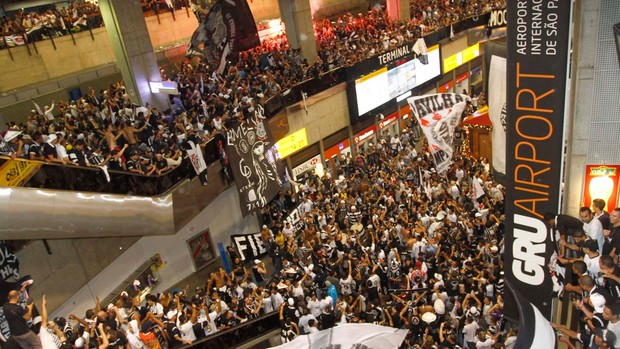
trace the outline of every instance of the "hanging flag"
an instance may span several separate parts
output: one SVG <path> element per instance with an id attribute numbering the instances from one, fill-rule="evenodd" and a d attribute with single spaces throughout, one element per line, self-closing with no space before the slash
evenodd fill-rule
<path id="1" fill-rule="evenodd" d="M 506 319 L 524 321 L 532 327 L 518 310 L 526 302 L 537 308 L 540 313 L 549 320 L 552 315 L 553 278 L 549 267 L 556 245 L 544 216 L 546 212 L 555 213 L 560 211 L 562 179 L 562 168 L 564 161 L 564 125 L 571 36 L 572 1 L 552 1 L 542 6 L 532 1 L 507 1 L 507 17 L 511 23 L 507 28 L 506 94 L 506 159 L 505 246 L 504 259 L 506 279 L 526 298 L 523 302 L 506 297 L 504 309 Z M 539 333 L 519 332 L 518 341 L 525 344 L 514 348 L 553 348 L 553 346 L 539 345 L 533 337 Z M 538 30 L 546 26 L 554 30 Z"/>
<path id="2" fill-rule="evenodd" d="M 489 72 L 489 116 L 493 125 L 492 136 L 492 141 L 493 147 L 492 151 L 493 163 L 493 168 L 500 173 L 505 173 L 506 151 L 506 59 L 495 55 L 492 55 Z"/>
<path id="3" fill-rule="evenodd" d="M 278 173 L 283 173 L 280 162 L 276 157 L 275 147 L 266 127 L 264 117 L 256 115 L 247 121 L 230 128 L 227 134 L 227 151 L 238 191 L 242 214 L 245 216 L 265 206 L 282 188 L 282 181 Z"/>
<path id="4" fill-rule="evenodd" d="M 407 98 L 412 112 L 418 121 L 427 138 L 432 156 L 436 169 L 439 174 L 446 172 L 452 163 L 454 130 L 460 121 L 460 117 L 466 106 L 466 101 L 470 98 L 466 95 L 449 93 L 441 94 L 427 95 Z"/>
<path id="5" fill-rule="evenodd" d="M 260 42 L 254 19 L 246 0 L 216 0 L 211 6 L 207 15 L 193 34 L 186 55 L 190 57 L 197 56 L 206 57 L 209 63 L 218 68 L 217 72 L 221 74 L 229 63 L 236 64 L 239 52 L 258 46 Z"/>

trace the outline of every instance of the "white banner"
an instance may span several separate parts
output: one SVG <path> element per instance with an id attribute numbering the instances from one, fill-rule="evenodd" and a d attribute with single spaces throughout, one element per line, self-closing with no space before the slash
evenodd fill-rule
<path id="1" fill-rule="evenodd" d="M 249 260 L 253 260 L 259 258 L 263 256 L 268 252 L 264 245 L 261 237 L 261 233 L 255 233 L 253 234 L 243 234 L 231 235 L 231 239 L 242 261 Z"/>
<path id="2" fill-rule="evenodd" d="M 489 87 L 488 91 L 489 99 L 489 116 L 493 125 L 492 136 L 492 152 L 493 156 L 492 163 L 494 169 L 501 173 L 505 173 L 506 143 L 506 59 L 498 56 L 493 55 L 491 59 L 489 74 Z"/>
<path id="3" fill-rule="evenodd" d="M 441 174 L 447 171 L 452 162 L 454 134 L 455 127 L 459 124 L 461 115 L 466 107 L 466 101 L 470 99 L 467 95 L 448 93 L 437 94 L 413 97 L 407 99 L 411 108 L 412 112 L 417 119 L 428 141 L 430 149 L 437 172 Z"/>
<path id="4" fill-rule="evenodd" d="M 207 167 L 202 154 L 202 150 L 199 145 L 195 145 L 194 143 L 190 141 L 189 144 L 191 148 L 187 150 L 188 155 L 197 175 L 198 175 L 208 168 Z"/>

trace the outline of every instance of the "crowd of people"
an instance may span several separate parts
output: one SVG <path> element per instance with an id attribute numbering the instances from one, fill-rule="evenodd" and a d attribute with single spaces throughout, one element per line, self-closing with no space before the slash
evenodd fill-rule
<path id="1" fill-rule="evenodd" d="M 288 46 L 285 34 L 264 42 L 259 47 L 240 53 L 239 63 L 229 67 L 223 75 L 218 74 L 204 61 L 194 65 L 182 62 L 161 71 L 162 79 L 177 82 L 180 94 L 170 98 L 170 109 L 161 111 L 148 106 L 139 106 L 132 103 L 122 83 L 110 84 L 108 89 L 97 91 L 91 89 L 80 99 L 69 101 L 59 101 L 43 108 L 35 104 L 26 122 L 8 125 L 9 134 L 0 139 L 0 154 L 15 157 L 82 166 L 96 166 L 148 175 L 158 175 L 179 164 L 183 154 L 184 144 L 190 140 L 203 146 L 216 134 L 226 131 L 226 126 L 254 115 L 268 99 L 307 79 L 316 77 L 337 67 L 353 63 L 372 55 L 388 50 L 405 41 L 413 40 L 426 31 L 414 28 L 432 28 L 427 16 L 404 23 L 391 22 L 384 11 L 374 10 L 360 16 L 344 15 L 334 22 L 316 21 L 316 35 L 319 57 L 310 64 Z M 486 10 L 504 5 L 504 2 L 478 1 L 473 8 Z M 454 3 L 454 8 L 446 9 L 457 14 L 468 13 L 471 3 Z M 418 6 L 436 6 L 432 0 Z M 447 17 L 455 19 L 461 18 L 456 15 Z"/>
<path id="2" fill-rule="evenodd" d="M 35 41 L 67 35 L 71 32 L 78 32 L 87 28 L 96 28 L 102 26 L 103 22 L 100 11 L 98 6 L 90 2 L 82 1 L 71 1 L 68 6 L 59 7 L 55 5 L 46 10 L 38 11 L 34 11 L 21 9 L 15 12 L 11 15 L 0 18 L 0 27 L 2 31 L 2 35 L 9 38 L 14 35 L 23 36 L 25 42 Z"/>

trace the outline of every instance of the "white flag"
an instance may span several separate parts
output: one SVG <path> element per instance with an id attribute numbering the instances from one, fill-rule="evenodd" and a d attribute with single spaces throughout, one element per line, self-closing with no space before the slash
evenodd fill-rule
<path id="1" fill-rule="evenodd" d="M 442 174 L 447 171 L 452 162 L 454 134 L 454 130 L 459 123 L 461 115 L 466 107 L 466 101 L 470 99 L 467 95 L 448 93 L 437 94 L 412 97 L 407 99 L 410 105 L 412 112 L 417 119 L 423 131 L 427 138 L 437 173 Z"/>
<path id="2" fill-rule="evenodd" d="M 489 73 L 489 116 L 493 125 L 492 136 L 492 140 L 493 168 L 500 173 L 505 173 L 506 143 L 506 59 L 498 56 L 492 55 Z"/>
<path id="3" fill-rule="evenodd" d="M 205 163 L 200 146 L 195 145 L 192 141 L 187 142 L 191 148 L 187 150 L 188 155 L 197 175 L 198 175 L 208 168 Z"/>

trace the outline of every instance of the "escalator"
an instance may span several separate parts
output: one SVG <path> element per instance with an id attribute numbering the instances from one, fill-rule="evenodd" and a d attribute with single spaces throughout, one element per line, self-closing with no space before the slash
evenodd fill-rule
<path id="1" fill-rule="evenodd" d="M 217 138 L 208 143 L 205 152 L 209 181 L 207 186 L 201 185 L 187 157 L 179 166 L 160 176 L 149 176 L 117 171 L 109 171 L 109 181 L 102 169 L 91 167 L 81 167 L 0 157 L 0 239 L 11 240 L 52 239 L 162 235 L 173 234 L 188 222 L 230 185 L 222 174 L 217 148 Z"/>

